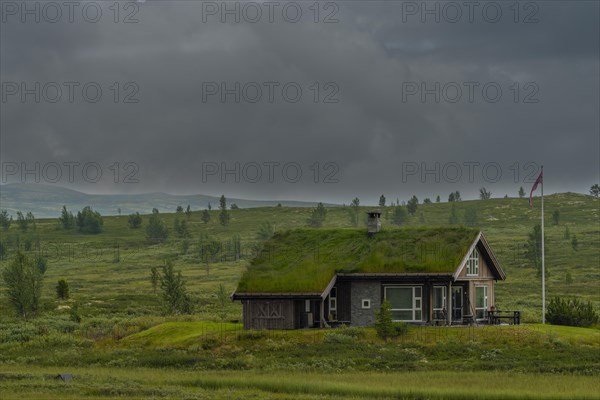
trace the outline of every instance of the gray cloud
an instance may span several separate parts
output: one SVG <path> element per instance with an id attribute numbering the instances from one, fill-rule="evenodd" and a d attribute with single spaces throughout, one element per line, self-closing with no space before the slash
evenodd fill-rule
<path id="1" fill-rule="evenodd" d="M 0 68 L 2 82 L 98 82 L 104 91 L 99 103 L 88 103 L 78 96 L 73 103 L 22 102 L 14 95 L 1 104 L 1 162 L 97 162 L 102 166 L 103 179 L 93 184 L 78 179 L 71 187 L 96 192 L 164 191 L 174 193 L 202 193 L 254 198 L 287 198 L 347 202 L 355 196 L 374 203 L 381 192 L 391 199 L 443 195 L 455 189 L 472 198 L 483 185 L 496 195 L 515 194 L 528 170 L 522 168 L 528 162 L 546 165 L 547 191 L 584 191 L 599 178 L 599 52 L 598 4 L 593 2 L 538 2 L 537 24 L 514 23 L 505 2 L 502 20 L 490 24 L 477 15 L 473 23 L 421 22 L 416 16 L 402 22 L 402 2 L 339 2 L 338 23 L 314 23 L 306 2 L 301 4 L 305 14 L 300 22 L 221 23 L 213 19 L 203 24 L 200 2 L 160 2 L 141 3 L 136 24 L 114 23 L 106 5 L 101 22 L 22 23 L 10 18 L 2 24 Z M 268 182 L 264 168 L 261 183 L 250 183 L 243 175 L 237 184 L 230 174 L 224 182 L 214 175 L 202 182 L 203 162 L 247 165 L 269 161 L 300 164 L 303 174 L 297 184 L 285 180 L 278 166 L 273 183 Z M 248 83 L 280 82 L 274 102 L 218 101 L 218 95 L 202 101 L 203 82 Z M 464 97 L 456 103 L 416 95 L 402 101 L 405 82 L 448 83 L 479 82 L 472 104 Z M 466 168 L 458 182 L 444 181 L 443 167 L 472 161 L 499 164 L 503 176 L 497 183 L 483 177 L 479 166 L 473 182 L 466 178 Z M 109 165 L 134 161 L 139 167 L 139 184 L 114 184 Z M 402 180 L 402 165 L 407 162 L 433 167 L 440 162 L 440 183 L 430 174 L 423 183 L 417 174 Z M 122 86 L 127 82 L 136 82 L 138 103 L 113 103 L 112 82 L 118 82 L 121 97 L 130 92 Z M 283 101 L 279 87 L 294 81 L 304 90 L 298 104 Z M 314 82 L 319 82 L 320 99 L 333 91 L 322 86 L 329 81 L 337 86 L 336 103 L 313 103 Z M 492 81 L 502 87 L 502 98 L 494 104 L 481 97 L 481 86 Z M 531 81 L 537 85 L 536 103 L 523 103 L 524 97 L 535 92 L 522 86 Z M 513 82 L 520 82 L 519 102 L 514 102 Z M 321 183 L 327 174 L 333 172 L 339 183 Z M 314 162 L 319 162 L 319 184 L 314 183 Z M 519 182 L 514 183 L 514 162 L 519 162 Z M 340 171 L 324 168 L 326 162 L 334 162 Z"/>

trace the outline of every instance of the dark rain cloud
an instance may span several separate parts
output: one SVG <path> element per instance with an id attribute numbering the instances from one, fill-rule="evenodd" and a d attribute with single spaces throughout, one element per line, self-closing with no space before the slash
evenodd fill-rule
<path id="1" fill-rule="evenodd" d="M 473 22 L 421 21 L 418 15 L 402 15 L 408 2 L 338 2 L 337 23 L 313 23 L 308 3 L 299 3 L 305 14 L 299 23 L 285 22 L 278 13 L 275 22 L 221 23 L 213 16 L 204 24 L 201 2 L 139 2 L 138 24 L 114 23 L 107 3 L 100 3 L 104 13 L 100 22 L 22 23 L 12 15 L 1 25 L 1 81 L 5 82 L 97 82 L 104 91 L 99 103 L 86 103 L 77 89 L 75 102 L 22 102 L 14 95 L 1 104 L 1 153 L 2 163 L 97 162 L 103 169 L 103 179 L 93 184 L 80 179 L 62 184 L 92 192 L 164 191 L 174 193 L 202 193 L 254 198 L 289 198 L 347 202 L 355 196 L 373 203 L 382 192 L 390 199 L 444 195 L 453 190 L 461 190 L 466 198 L 475 196 L 480 186 L 487 186 L 495 195 L 515 194 L 527 173 L 526 162 L 546 165 L 547 191 L 584 191 L 599 178 L 599 52 L 598 4 L 593 2 L 537 2 L 536 23 L 525 24 L 523 9 L 516 24 L 506 2 L 498 2 L 504 14 L 498 23 L 487 22 L 476 12 Z M 266 101 L 234 103 L 231 95 L 224 104 L 214 95 L 203 101 L 204 82 L 248 83 L 280 82 L 273 103 Z M 418 94 L 403 100 L 403 92 L 409 82 L 436 84 L 477 82 L 473 103 L 463 97 L 455 103 L 428 95 L 423 103 Z M 233 169 L 235 161 L 248 168 L 237 183 L 230 173 L 223 182 L 217 175 L 201 179 L 207 163 L 224 163 Z M 113 183 L 111 165 L 130 161 L 139 167 L 139 184 Z M 418 173 L 402 179 L 404 163 L 435 169 L 439 162 L 439 183 L 433 173 L 422 182 Z M 279 87 L 293 81 L 303 89 L 302 99 L 296 104 L 283 100 Z M 495 104 L 481 97 L 481 86 L 491 82 L 500 85 L 503 97 Z M 272 183 L 268 178 L 268 168 L 263 165 L 261 182 L 252 183 L 254 163 L 278 162 Z M 122 103 L 126 82 L 135 82 L 137 103 Z M 281 167 L 288 162 L 302 167 L 302 178 L 293 184 L 294 169 L 283 177 Z M 465 162 L 479 162 L 473 182 L 468 179 Z M 483 177 L 482 166 L 501 166 L 502 178 L 494 182 L 494 167 Z M 121 101 L 115 105 L 110 85 L 118 81 Z M 463 177 L 452 183 L 453 169 L 454 162 L 462 167 Z M 312 83 L 320 82 L 320 103 L 313 102 Z M 518 103 L 514 101 L 513 82 L 520 82 Z M 331 93 L 338 103 L 322 103 L 323 96 Z M 539 103 L 522 103 L 528 94 Z M 339 183 L 322 183 L 328 175 Z M 515 177 L 515 162 L 521 172 Z"/>

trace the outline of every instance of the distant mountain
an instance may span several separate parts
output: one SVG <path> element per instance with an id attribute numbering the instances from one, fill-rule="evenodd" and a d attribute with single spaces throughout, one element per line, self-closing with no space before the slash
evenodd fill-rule
<path id="1" fill-rule="evenodd" d="M 151 213 L 152 208 L 156 208 L 161 212 L 174 212 L 177 206 L 181 205 L 185 209 L 189 203 L 193 211 L 205 209 L 210 202 L 214 210 L 219 206 L 219 197 L 198 194 L 194 195 L 173 195 L 159 192 L 138 194 L 88 194 L 58 186 L 35 184 L 17 184 L 6 184 L 0 186 L 0 208 L 9 212 L 14 218 L 17 211 L 27 212 L 31 211 L 36 218 L 53 218 L 59 216 L 63 205 L 74 212 L 86 206 L 90 206 L 103 215 L 118 215 L 118 208 L 122 209 L 120 214 L 125 215 L 135 212 L 146 214 Z M 228 206 L 234 203 L 241 208 L 270 207 L 279 205 L 291 207 L 315 207 L 317 202 L 289 201 L 251 200 L 232 198 L 227 198 Z M 335 204 L 325 204 L 329 206 L 335 206 Z"/>

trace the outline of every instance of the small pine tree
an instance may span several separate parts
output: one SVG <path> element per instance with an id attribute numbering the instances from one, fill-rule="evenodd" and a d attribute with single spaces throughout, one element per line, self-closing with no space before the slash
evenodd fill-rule
<path id="1" fill-rule="evenodd" d="M 61 212 L 61 216 L 59 218 L 59 222 L 64 229 L 70 229 L 74 227 L 75 223 L 75 219 L 72 213 L 68 211 L 65 205 L 64 204 Z"/>
<path id="2" fill-rule="evenodd" d="M 159 277 L 160 285 L 162 292 L 162 297 L 165 313 L 169 315 L 178 314 L 186 314 L 191 312 L 192 304 L 189 295 L 187 294 L 186 283 L 180 271 L 175 271 L 171 262 L 166 262 L 162 269 L 162 273 Z"/>
<path id="3" fill-rule="evenodd" d="M 393 224 L 400 226 L 404 224 L 406 222 L 407 218 L 407 214 L 406 210 L 404 206 L 395 206 L 394 211 L 392 219 Z"/>
<path id="4" fill-rule="evenodd" d="M 20 229 L 24 232 L 26 232 L 28 228 L 28 222 L 29 222 L 21 211 L 17 211 L 17 223 Z"/>
<path id="5" fill-rule="evenodd" d="M 518 192 L 518 194 L 519 198 L 523 198 L 525 196 L 525 192 L 522 186 L 521 186 Z"/>
<path id="6" fill-rule="evenodd" d="M 70 312 L 70 320 L 74 322 L 79 324 L 81 322 L 81 318 L 79 312 L 79 307 L 78 303 L 74 303 L 71 307 Z"/>
<path id="7" fill-rule="evenodd" d="M 17 315 L 26 320 L 30 317 L 35 316 L 38 310 L 41 296 L 43 280 L 43 275 L 36 266 L 33 260 L 18 250 L 16 255 L 10 264 L 2 270 L 2 275 L 5 285 L 5 292 Z"/>
<path id="8" fill-rule="evenodd" d="M 65 300 L 69 299 L 69 285 L 66 280 L 62 279 L 61 279 L 57 282 L 56 289 L 56 295 L 59 300 Z"/>
<path id="9" fill-rule="evenodd" d="M 202 218 L 203 223 L 206 224 L 210 221 L 210 214 L 208 210 L 203 210 L 201 220 Z"/>
<path id="10" fill-rule="evenodd" d="M 552 214 L 553 225 L 559 225 L 560 219 L 560 212 L 559 210 L 555 210 Z"/>
<path id="11" fill-rule="evenodd" d="M 45 273 L 47 269 L 47 259 L 40 255 L 38 255 L 35 259 L 34 261 L 36 266 L 38 270 L 42 275 L 45 274 Z"/>
<path id="12" fill-rule="evenodd" d="M 418 198 L 414 195 L 413 195 L 407 204 L 407 209 L 410 215 L 415 215 L 416 212 L 418 207 Z"/>
<path id="13" fill-rule="evenodd" d="M 349 208 L 347 209 L 349 221 L 350 221 L 351 225 L 356 226 L 358 226 L 359 220 L 360 201 L 358 197 L 355 197 L 352 201 Z"/>
<path id="14" fill-rule="evenodd" d="M 480 199 L 483 200 L 487 200 L 491 198 L 491 194 L 493 194 L 489 191 L 487 191 L 485 187 L 481 187 L 483 188 L 480 188 Z"/>
<path id="15" fill-rule="evenodd" d="M 34 231 L 36 229 L 36 225 L 35 218 L 32 212 L 28 212 L 26 216 L 26 218 L 29 224 L 33 227 Z"/>
<path id="16" fill-rule="evenodd" d="M 188 219 L 189 220 L 190 220 L 192 215 L 192 211 L 190 206 L 188 203 L 185 213 Z"/>
<path id="17" fill-rule="evenodd" d="M 2 210 L 0 213 L 0 224 L 3 230 L 7 231 L 9 229 L 13 219 L 11 218 L 13 217 L 8 214 L 7 210 Z"/>
<path id="18" fill-rule="evenodd" d="M 309 226 L 317 228 L 322 226 L 326 218 L 327 211 L 322 203 L 318 203 L 317 207 L 316 208 L 312 210 L 311 215 L 307 221 Z"/>
<path id="19" fill-rule="evenodd" d="M 395 333 L 395 329 L 393 321 L 393 317 L 390 304 L 386 299 L 381 305 L 380 310 L 375 313 L 375 328 L 378 336 L 383 339 L 387 342 L 389 338 L 393 337 Z"/>
<path id="20" fill-rule="evenodd" d="M 384 195 L 382 194 L 379 199 L 379 206 L 381 207 L 385 207 L 386 205 L 386 199 Z"/>
<path id="21" fill-rule="evenodd" d="M 440 203 L 441 200 L 439 195 L 437 195 L 436 199 L 436 203 Z"/>
<path id="22" fill-rule="evenodd" d="M 149 243 L 155 244 L 162 243 L 166 242 L 168 235 L 168 229 L 164 221 L 160 218 L 158 209 L 153 209 L 152 215 L 149 218 L 148 224 L 146 228 L 146 236 Z"/>
<path id="23" fill-rule="evenodd" d="M 219 221 L 222 226 L 226 226 L 229 224 L 230 216 L 227 210 L 226 198 L 223 194 L 220 198 L 220 207 Z"/>
<path id="24" fill-rule="evenodd" d="M 573 279 L 572 275 L 570 271 L 567 271 L 565 277 L 565 282 L 567 285 L 571 285 L 573 283 Z"/>

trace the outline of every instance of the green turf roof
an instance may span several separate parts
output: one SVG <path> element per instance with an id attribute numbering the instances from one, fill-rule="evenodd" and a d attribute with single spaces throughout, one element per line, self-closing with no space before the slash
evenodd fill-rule
<path id="1" fill-rule="evenodd" d="M 451 228 L 423 228 L 385 229 L 369 239 L 365 229 L 298 229 L 279 233 L 266 243 L 262 251 L 251 263 L 239 282 L 236 293 L 314 293 L 323 291 L 336 273 L 453 273 L 469 249 L 480 231 L 461 227 Z"/>

